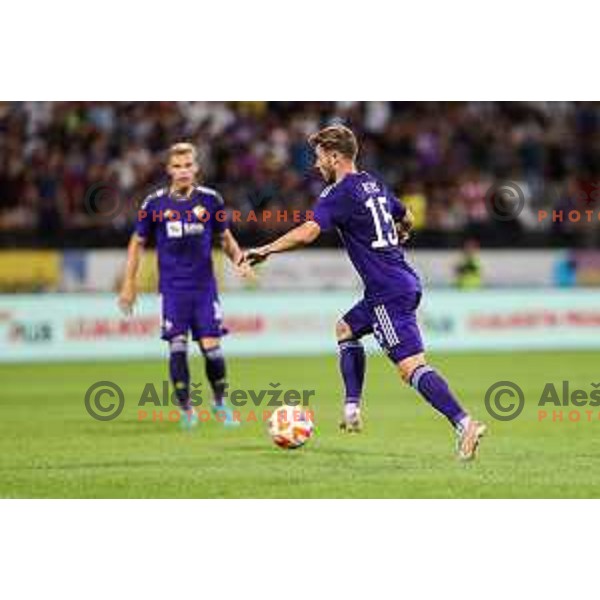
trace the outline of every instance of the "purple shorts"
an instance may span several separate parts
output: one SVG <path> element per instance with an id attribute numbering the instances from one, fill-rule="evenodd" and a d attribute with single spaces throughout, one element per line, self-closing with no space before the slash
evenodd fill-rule
<path id="1" fill-rule="evenodd" d="M 359 302 L 346 313 L 343 317 L 344 322 L 350 327 L 355 337 L 359 338 L 365 335 L 373 333 L 381 346 L 391 360 L 396 363 L 406 358 L 423 352 L 424 348 L 419 327 L 417 323 L 416 314 L 421 298 L 421 291 L 401 296 L 382 302 L 374 302 L 364 299 Z"/>
<path id="2" fill-rule="evenodd" d="M 177 336 L 183 335 L 187 336 L 190 331 L 192 340 L 197 340 L 204 337 L 221 337 L 227 333 L 222 323 L 222 313 L 217 293 L 213 292 L 169 292 L 161 295 L 162 311 L 161 338 L 168 341 Z"/>

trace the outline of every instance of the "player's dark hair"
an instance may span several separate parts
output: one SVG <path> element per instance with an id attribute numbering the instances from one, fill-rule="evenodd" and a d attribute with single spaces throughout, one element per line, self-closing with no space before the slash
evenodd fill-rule
<path id="1" fill-rule="evenodd" d="M 358 145 L 356 137 L 353 132 L 349 128 L 342 125 L 333 125 L 324 128 L 309 137 L 309 144 L 314 148 L 320 147 L 327 151 L 337 151 L 345 157 L 355 161 L 358 151 Z"/>

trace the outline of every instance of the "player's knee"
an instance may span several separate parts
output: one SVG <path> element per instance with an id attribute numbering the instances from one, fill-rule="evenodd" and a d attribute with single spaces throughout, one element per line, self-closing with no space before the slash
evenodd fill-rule
<path id="1" fill-rule="evenodd" d="M 202 353 L 205 353 L 212 350 L 216 348 L 220 348 L 220 338 L 202 338 L 199 342 L 199 346 Z"/>
<path id="2" fill-rule="evenodd" d="M 353 338 L 353 333 L 349 325 L 341 319 L 336 322 L 335 330 L 336 338 L 338 342 L 344 341 Z"/>
<path id="3" fill-rule="evenodd" d="M 419 354 L 414 356 L 408 357 L 402 360 L 398 364 L 398 368 L 401 377 L 406 383 L 410 383 L 411 378 L 413 373 L 417 368 L 426 364 L 426 360 L 424 354 Z"/>
<path id="4" fill-rule="evenodd" d="M 222 349 L 219 343 L 204 346 L 202 345 L 200 346 L 202 354 L 208 361 L 215 360 L 224 360 L 224 354 Z"/>
<path id="5" fill-rule="evenodd" d="M 176 336 L 169 341 L 169 348 L 171 353 L 183 352 L 183 353 L 187 352 L 187 339 L 185 335 Z"/>

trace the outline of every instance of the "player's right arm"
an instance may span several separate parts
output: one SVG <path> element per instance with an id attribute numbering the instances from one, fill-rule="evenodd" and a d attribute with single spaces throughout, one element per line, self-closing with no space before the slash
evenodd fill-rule
<path id="1" fill-rule="evenodd" d="M 144 239 L 140 237 L 136 232 L 132 236 L 128 245 L 126 269 L 118 301 L 120 309 L 126 314 L 131 313 L 137 297 L 137 279 L 144 246 Z"/>
<path id="2" fill-rule="evenodd" d="M 151 234 L 154 226 L 154 221 L 151 216 L 151 212 L 153 207 L 152 196 L 148 196 L 137 213 L 135 231 L 131 237 L 128 245 L 126 269 L 119 296 L 118 303 L 122 311 L 126 314 L 131 313 L 137 297 L 137 282 L 138 274 L 142 258 L 145 241 Z"/>
<path id="3" fill-rule="evenodd" d="M 318 223 L 314 221 L 307 221 L 278 238 L 273 242 L 258 248 L 252 249 L 246 252 L 244 258 L 251 267 L 266 260 L 271 254 L 286 252 L 312 243 L 319 236 L 321 229 Z"/>
<path id="4" fill-rule="evenodd" d="M 322 192 L 314 208 L 312 219 L 293 229 L 271 243 L 261 247 L 250 250 L 245 253 L 245 259 L 251 265 L 255 265 L 266 260 L 269 255 L 284 252 L 310 244 L 318 238 L 321 232 L 332 229 L 338 222 L 337 216 L 339 212 L 338 201 L 334 194 L 329 194 L 331 186 Z"/>

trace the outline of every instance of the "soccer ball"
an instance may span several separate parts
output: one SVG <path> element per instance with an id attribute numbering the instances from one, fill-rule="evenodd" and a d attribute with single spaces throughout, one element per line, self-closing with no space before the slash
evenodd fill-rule
<path id="1" fill-rule="evenodd" d="M 285 449 L 295 449 L 303 446 L 313 433 L 314 425 L 312 418 L 312 414 L 300 407 L 286 406 L 281 406 L 271 416 L 268 423 L 269 433 L 274 443 L 278 446 Z"/>

